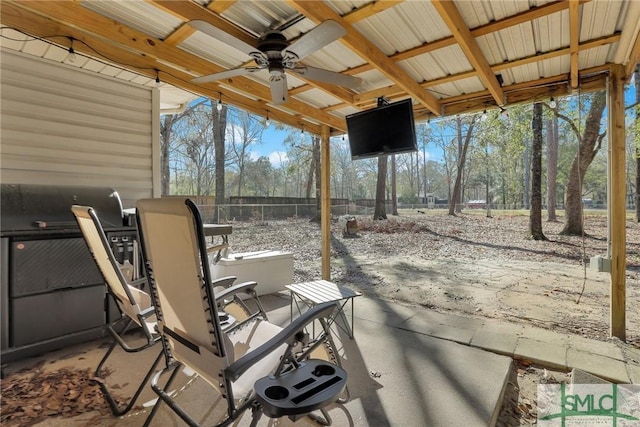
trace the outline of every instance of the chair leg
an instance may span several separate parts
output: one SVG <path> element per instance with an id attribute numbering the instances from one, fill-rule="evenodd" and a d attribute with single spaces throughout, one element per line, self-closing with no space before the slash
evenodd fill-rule
<path id="1" fill-rule="evenodd" d="M 263 413 L 262 409 L 259 403 L 255 402 L 254 402 L 251 408 L 252 408 L 252 419 L 250 425 L 250 427 L 256 427 L 258 422 L 260 419 Z"/>
<path id="2" fill-rule="evenodd" d="M 320 411 L 322 413 L 322 417 L 312 413 L 309 413 L 308 416 L 313 420 L 324 426 L 330 426 L 332 423 L 332 419 L 329 415 L 325 408 L 321 408 Z"/>
<path id="3" fill-rule="evenodd" d="M 115 416 L 120 416 L 125 414 L 131 410 L 145 386 L 153 374 L 163 355 L 161 350 L 134 394 L 130 399 L 128 404 L 124 408 L 120 408 L 106 386 L 104 381 L 99 381 L 99 386 L 103 394 L 109 405 L 112 412 Z M 107 352 L 111 352 L 115 346 L 113 344 Z"/>
<path id="4" fill-rule="evenodd" d="M 112 412 L 116 416 L 120 416 L 125 414 L 131 410 L 144 387 L 151 377 L 161 358 L 162 353 L 161 351 L 147 373 L 144 379 L 128 403 L 124 408 L 120 408 L 112 395 L 109 391 L 104 380 L 96 380 Z M 141 347 L 132 349 L 127 347 L 119 336 L 114 327 L 119 322 L 124 321 L 124 325 L 120 334 L 125 333 L 132 323 L 132 319 L 123 317 L 119 319 L 112 325 L 108 328 L 114 339 L 96 368 L 94 375 L 96 378 L 100 378 L 100 373 L 107 360 L 118 345 L 122 347 L 125 352 L 136 352 L 148 347 L 153 343 L 150 343 Z"/>
<path id="5" fill-rule="evenodd" d="M 148 427 L 150 424 L 160 406 L 163 401 L 190 426 L 195 427 L 199 425 L 187 415 L 171 398 L 166 391 L 171 385 L 182 367 L 182 364 L 175 364 L 177 365 L 167 367 L 155 375 L 151 382 L 151 387 L 158 396 L 158 399 L 152 409 L 143 426 Z M 157 384 L 161 375 L 169 370 L 173 371 L 162 389 Z"/>

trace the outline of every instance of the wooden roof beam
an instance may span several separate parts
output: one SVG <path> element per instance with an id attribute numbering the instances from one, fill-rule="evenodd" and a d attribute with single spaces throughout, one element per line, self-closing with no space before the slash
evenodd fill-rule
<path id="1" fill-rule="evenodd" d="M 573 89 L 577 89 L 578 85 L 578 78 L 579 64 L 578 57 L 579 47 L 580 25 L 579 0 L 570 0 L 569 5 L 570 37 L 570 84 Z"/>
<path id="2" fill-rule="evenodd" d="M 570 72 L 554 76 L 540 79 L 536 81 L 516 84 L 504 87 L 505 95 L 509 105 L 513 105 L 528 102 L 533 102 L 532 99 L 547 99 L 550 95 L 559 96 L 569 95 L 571 91 L 569 86 L 570 78 Z M 447 98 L 443 103 L 444 115 L 448 116 L 452 115 L 479 112 L 484 110 L 491 106 L 497 106 L 488 90 Z M 610 65 L 594 67 L 580 71 L 583 77 L 579 77 L 580 90 L 586 93 L 605 89 L 607 77 Z M 434 116 L 424 110 L 416 112 L 415 120 L 425 120 Z"/>
<path id="3" fill-rule="evenodd" d="M 179 28 L 165 38 L 164 41 L 169 44 L 176 46 L 196 32 L 196 30 L 187 23 L 183 23 Z M 215 0 L 208 4 L 207 8 L 219 15 L 220 14 L 236 3 L 236 0 Z M 152 4 L 154 0 L 144 0 Z"/>
<path id="4" fill-rule="evenodd" d="M 232 6 L 238 1 L 236 0 L 212 0 L 207 6 L 208 9 L 219 15 L 228 9 Z"/>
<path id="5" fill-rule="evenodd" d="M 629 61 L 626 66 L 625 71 L 627 82 L 630 80 L 637 67 L 640 62 L 640 33 L 635 41 L 635 42 L 630 52 Z"/>
<path id="6" fill-rule="evenodd" d="M 353 24 L 368 18 L 374 15 L 390 8 L 394 7 L 399 4 L 404 2 L 404 0 L 385 0 L 383 1 L 377 0 L 366 4 L 343 15 L 343 19 L 350 24 Z"/>
<path id="7" fill-rule="evenodd" d="M 498 64 L 492 65 L 491 69 L 494 73 L 499 71 L 549 59 L 556 57 L 570 54 L 571 48 L 567 47 L 542 54 L 538 54 Z M 401 97 L 405 94 L 403 90 L 397 86 L 393 85 L 359 94 L 354 97 L 354 103 L 361 107 L 374 104 L 371 100 L 379 96 L 385 96 L 391 98 Z M 420 85 L 426 88 L 475 76 L 476 72 L 472 70 L 446 76 L 432 80 L 422 82 Z M 612 35 L 601 37 L 587 41 L 579 45 L 578 51 L 588 50 L 608 44 L 613 44 L 620 40 L 621 34 L 617 33 Z"/>
<path id="8" fill-rule="evenodd" d="M 504 94 L 496 77 L 472 34 L 457 8 L 454 2 L 447 0 L 432 0 L 432 4 L 439 14 L 450 30 L 468 59 L 495 100 L 500 105 L 504 105 Z"/>
<path id="9" fill-rule="evenodd" d="M 527 10 L 512 16 L 477 27 L 471 30 L 472 37 L 478 37 L 513 26 L 568 9 L 570 4 L 566 1 L 560 0 Z M 404 51 L 395 53 L 388 57 L 395 62 L 408 59 L 456 44 L 456 39 L 452 36 L 448 36 L 437 40 L 434 40 Z M 343 71 L 344 74 L 354 75 L 375 69 L 373 65 L 368 63 Z M 359 20 L 368 18 L 370 15 L 358 15 L 359 19 L 357 21 L 351 17 L 353 11 L 343 16 L 350 23 L 358 22 Z M 371 6 L 370 10 L 374 10 L 373 5 L 390 3 L 390 6 L 394 6 L 400 2 L 388 1 L 378 2 L 370 3 L 363 7 Z M 298 87 L 300 93 L 311 88 L 306 85 Z M 592 0 L 579 0 L 580 4 L 586 3 Z"/>
<path id="10" fill-rule="evenodd" d="M 300 12 L 316 22 L 320 22 L 331 19 L 342 24 L 348 33 L 341 40 L 364 59 L 375 66 L 377 69 L 405 90 L 407 94 L 423 105 L 435 114 L 440 114 L 440 103 L 436 98 L 429 94 L 402 69 L 393 61 L 388 58 L 379 48 L 372 44 L 339 15 L 325 3 L 320 1 L 288 0 L 289 3 Z"/>

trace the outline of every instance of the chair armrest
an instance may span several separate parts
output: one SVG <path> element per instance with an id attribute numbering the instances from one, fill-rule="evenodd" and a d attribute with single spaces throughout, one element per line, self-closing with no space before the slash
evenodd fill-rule
<path id="1" fill-rule="evenodd" d="M 335 304 L 331 303 L 325 303 L 316 306 L 304 313 L 276 335 L 266 342 L 254 350 L 240 358 L 225 369 L 226 376 L 232 381 L 236 380 L 247 370 L 256 363 L 282 345 L 287 343 L 299 333 L 303 328 L 317 319 L 330 317 L 335 308 Z"/>
<path id="2" fill-rule="evenodd" d="M 240 293 L 245 293 L 253 297 L 254 297 L 255 291 L 254 289 L 258 282 L 252 281 L 234 285 L 224 289 L 223 291 L 219 292 L 215 295 L 216 303 L 230 296 Z"/>

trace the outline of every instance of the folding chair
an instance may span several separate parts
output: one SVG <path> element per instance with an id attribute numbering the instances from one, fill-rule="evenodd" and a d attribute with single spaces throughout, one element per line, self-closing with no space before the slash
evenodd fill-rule
<path id="1" fill-rule="evenodd" d="M 265 320 L 262 316 L 255 315 L 222 329 L 218 316 L 212 314 L 218 310 L 220 295 L 216 296 L 210 273 L 202 221 L 197 207 L 191 200 L 182 198 L 144 199 L 137 202 L 138 225 L 143 257 L 155 306 L 166 359 L 166 368 L 155 375 L 151 381 L 152 387 L 160 398 L 144 424 L 149 425 L 161 402 L 165 402 L 189 426 L 198 426 L 197 422 L 178 405 L 175 394 L 168 392 L 176 375 L 185 367 L 193 371 L 219 393 L 226 402 L 226 416 L 217 426 L 226 426 L 234 422 L 248 409 L 252 410 L 252 425 L 256 424 L 263 413 L 271 418 L 287 416 L 294 421 L 319 409 L 323 416 L 313 418 L 325 425 L 332 423 L 325 406 L 337 400 L 346 386 L 347 374 L 339 365 L 323 360 L 311 359 L 310 355 L 320 347 L 334 345 L 326 320 L 336 308 L 331 304 L 319 305 L 301 315 L 284 329 Z M 323 331 L 316 339 L 310 340 L 304 329 L 315 321 L 319 321 Z M 244 283 L 224 290 L 225 297 L 243 291 Z M 163 374 L 170 375 L 163 387 L 158 384 Z"/>
<path id="2" fill-rule="evenodd" d="M 75 205 L 71 208 L 85 240 L 107 285 L 107 289 L 116 302 L 121 315 L 118 319 L 106 325 L 107 330 L 114 339 L 95 370 L 95 376 L 99 377 L 102 368 L 111 354 L 118 345 L 127 353 L 136 353 L 151 347 L 160 340 L 160 335 L 155 331 L 156 325 L 154 308 L 149 295 L 137 287 L 147 283 L 145 278 L 128 283 L 119 267 L 97 215 L 92 207 Z M 134 394 L 125 407 L 121 408 L 107 388 L 105 381 L 99 381 L 99 385 L 114 415 L 119 416 L 125 414 L 132 408 L 144 387 L 148 382 L 162 358 L 163 353 L 161 349 L 158 355 Z M 125 335 L 133 323 L 141 329 L 144 335 L 144 340 L 142 344 L 131 345 L 132 340 L 125 340 Z"/>

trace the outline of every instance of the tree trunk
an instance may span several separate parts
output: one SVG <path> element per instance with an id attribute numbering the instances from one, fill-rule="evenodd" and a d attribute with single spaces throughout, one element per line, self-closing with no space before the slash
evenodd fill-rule
<path id="1" fill-rule="evenodd" d="M 572 163 L 568 179 L 565 196 L 565 210 L 566 222 L 564 227 L 560 234 L 565 235 L 582 235 L 584 231 L 582 217 L 582 183 L 587 170 L 600 148 L 604 134 L 599 134 L 601 118 L 606 104 L 606 95 L 604 91 L 594 94 L 585 124 L 585 129 L 583 134 L 579 139 L 579 146 L 578 151 Z"/>
<path id="2" fill-rule="evenodd" d="M 311 198 L 311 195 L 313 187 L 313 179 L 314 177 L 316 156 L 315 155 L 316 151 L 317 139 L 315 136 L 312 136 L 311 141 L 311 160 L 309 166 L 307 177 L 305 195 L 306 198 Z"/>
<path id="3" fill-rule="evenodd" d="M 386 213 L 385 200 L 385 193 L 387 169 L 387 155 L 380 155 L 378 158 L 378 165 L 376 189 L 376 194 L 375 205 L 374 209 L 373 220 L 387 219 Z"/>
<path id="4" fill-rule="evenodd" d="M 424 198 L 421 202 L 426 204 L 427 202 L 427 193 L 428 189 L 427 180 L 427 165 L 426 146 L 426 142 L 423 141 L 423 177 L 424 181 L 423 183 L 424 187 L 423 194 Z"/>
<path id="5" fill-rule="evenodd" d="M 542 147 L 542 103 L 534 103 L 532 124 L 533 132 L 533 138 L 531 152 L 531 203 L 529 223 L 529 228 L 530 238 L 534 240 L 548 240 L 544 234 L 542 228 Z"/>
<path id="6" fill-rule="evenodd" d="M 530 198 L 531 178 L 530 174 L 531 168 L 530 162 L 531 154 L 531 143 L 525 140 L 524 161 L 524 174 L 523 197 L 522 202 L 525 209 L 530 209 Z"/>
<path id="7" fill-rule="evenodd" d="M 170 194 L 170 180 L 171 180 L 169 159 L 170 149 L 170 144 L 173 127 L 175 116 L 173 115 L 164 115 L 164 116 L 161 122 L 161 153 L 160 157 L 161 167 L 161 195 L 165 196 Z"/>
<path id="8" fill-rule="evenodd" d="M 392 154 L 391 159 L 391 188 L 392 210 L 392 215 L 398 216 L 397 192 L 396 181 L 396 156 Z"/>
<path id="9" fill-rule="evenodd" d="M 227 113 L 227 107 L 224 103 L 220 112 L 212 102 L 212 117 L 214 125 L 213 134 L 214 141 L 215 169 L 215 199 L 216 213 L 215 217 L 218 223 L 220 223 L 219 212 L 219 207 L 225 203 L 225 144 Z"/>
<path id="10" fill-rule="evenodd" d="M 472 119 L 463 143 L 459 141 L 458 146 L 459 150 L 457 171 L 453 191 L 449 203 L 449 210 L 448 214 L 454 216 L 462 210 L 462 184 L 463 172 L 466 161 L 466 155 L 471 139 L 476 118 L 475 115 Z M 457 119 L 459 129 L 458 130 L 459 139 L 462 140 L 461 121 L 459 117 Z"/>
<path id="11" fill-rule="evenodd" d="M 321 173 L 321 140 L 319 136 L 314 135 L 312 138 L 313 150 L 313 162 L 313 169 L 315 177 L 315 186 L 316 208 L 316 212 L 315 216 L 310 220 L 313 222 L 320 222 L 321 218 L 321 181 L 320 177 Z"/>
<path id="12" fill-rule="evenodd" d="M 636 134 L 636 221 L 640 223 L 640 139 Z M 635 81 L 636 99 L 636 103 L 640 103 L 640 65 L 635 72 Z M 636 111 L 636 123 L 640 122 L 640 105 L 636 105 L 635 109 Z M 640 129 L 636 129 L 636 133 L 640 131 Z"/>
<path id="13" fill-rule="evenodd" d="M 552 222 L 557 221 L 556 208 L 556 195 L 557 173 L 558 151 L 558 119 L 555 113 L 556 109 L 554 107 L 552 118 L 547 121 L 547 221 Z"/>
<path id="14" fill-rule="evenodd" d="M 462 171 L 464 163 L 461 158 L 462 158 L 463 143 L 462 136 L 462 128 L 461 117 L 457 115 L 456 119 L 458 150 L 458 165 L 457 176 L 456 181 L 454 185 L 458 187 L 457 191 L 454 186 L 454 193 L 453 199 L 455 200 L 454 212 L 460 213 L 462 209 L 463 198 L 462 200 L 462 185 L 463 171 Z"/>

